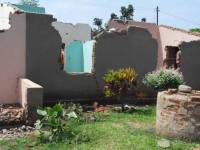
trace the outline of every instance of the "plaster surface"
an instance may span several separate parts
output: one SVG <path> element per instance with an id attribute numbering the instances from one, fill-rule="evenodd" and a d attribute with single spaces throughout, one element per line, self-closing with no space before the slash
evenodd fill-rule
<path id="1" fill-rule="evenodd" d="M 11 16 L 10 25 L 11 23 L 11 27 L 9 30 L 0 33 L 0 71 L 1 69 L 0 78 L 0 84 L 1 82 L 0 91 L 0 99 L 1 103 L 7 103 L 5 104 L 13 103 L 17 103 L 18 101 L 18 84 L 19 78 L 24 77 L 25 77 L 25 69 L 26 63 L 25 59 L 26 51 L 26 15 L 24 14 L 15 14 Z"/>

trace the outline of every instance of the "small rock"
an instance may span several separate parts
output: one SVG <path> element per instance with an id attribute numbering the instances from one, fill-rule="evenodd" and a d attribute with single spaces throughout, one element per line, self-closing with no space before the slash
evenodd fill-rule
<path id="1" fill-rule="evenodd" d="M 191 93 L 192 92 L 192 88 L 190 86 L 184 85 L 180 85 L 178 88 L 179 93 L 180 92 L 187 93 Z"/>
<path id="2" fill-rule="evenodd" d="M 8 132 L 7 129 L 3 129 L 2 132 L 4 134 L 6 134 Z"/>
<path id="3" fill-rule="evenodd" d="M 113 108 L 113 111 L 120 112 L 122 112 L 122 107 L 119 107 L 117 106 Z"/>
<path id="4" fill-rule="evenodd" d="M 162 148 L 169 148 L 170 146 L 170 141 L 165 139 L 162 139 L 158 141 L 158 146 Z"/>
<path id="5" fill-rule="evenodd" d="M 24 125 L 20 128 L 24 131 L 26 131 L 26 126 Z"/>

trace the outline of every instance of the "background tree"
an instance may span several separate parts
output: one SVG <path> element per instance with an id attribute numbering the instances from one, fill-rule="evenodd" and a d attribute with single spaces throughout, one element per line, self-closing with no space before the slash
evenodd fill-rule
<path id="1" fill-rule="evenodd" d="M 128 5 L 127 12 L 127 19 L 129 20 L 133 20 L 134 12 L 134 10 L 133 5 Z"/>
<path id="2" fill-rule="evenodd" d="M 39 0 L 21 0 L 20 3 L 20 4 L 25 5 L 34 6 L 36 6 L 34 7 L 39 6 Z"/>
<path id="3" fill-rule="evenodd" d="M 194 28 L 189 30 L 192 32 L 200 32 L 200 28 Z"/>
<path id="4" fill-rule="evenodd" d="M 99 34 L 100 32 L 104 30 L 104 28 L 102 26 L 103 22 L 102 19 L 98 18 L 94 18 L 93 23 L 93 24 L 97 26 L 97 28 L 93 28 L 92 32 L 93 36 L 95 36 Z"/>
<path id="5" fill-rule="evenodd" d="M 142 22 L 146 22 L 146 18 L 142 18 L 141 21 Z"/>
<path id="6" fill-rule="evenodd" d="M 121 14 L 120 19 L 125 20 L 123 21 L 128 20 L 133 20 L 134 13 L 134 9 L 133 5 L 128 5 L 127 9 L 125 6 L 122 6 L 120 12 Z"/>
<path id="7" fill-rule="evenodd" d="M 112 13 L 110 17 L 110 20 L 117 19 L 119 19 L 117 15 L 114 13 Z"/>
<path id="8" fill-rule="evenodd" d="M 102 23 L 103 23 L 102 19 L 98 18 L 94 18 L 93 23 L 93 24 L 97 26 L 99 31 L 100 31 L 104 28 L 102 28 Z"/>
<path id="9" fill-rule="evenodd" d="M 125 21 L 127 17 L 127 14 L 126 7 L 122 6 L 120 12 L 121 14 L 120 19 Z"/>

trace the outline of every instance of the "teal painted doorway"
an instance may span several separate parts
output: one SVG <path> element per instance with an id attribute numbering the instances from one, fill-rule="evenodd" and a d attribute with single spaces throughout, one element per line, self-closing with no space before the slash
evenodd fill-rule
<path id="1" fill-rule="evenodd" d="M 75 41 L 71 43 L 66 47 L 65 54 L 66 52 L 66 58 L 64 68 L 65 71 L 69 73 L 84 72 L 84 68 L 83 51 L 83 45 L 81 41 Z"/>

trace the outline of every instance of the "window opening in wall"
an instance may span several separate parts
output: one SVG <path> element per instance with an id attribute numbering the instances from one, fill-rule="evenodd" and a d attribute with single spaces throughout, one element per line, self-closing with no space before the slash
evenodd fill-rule
<path id="1" fill-rule="evenodd" d="M 64 65 L 60 68 L 68 73 L 92 73 L 93 63 L 93 53 L 94 41 L 92 40 L 90 41 L 85 42 L 79 41 L 74 41 L 69 44 L 66 46 L 64 51 L 61 51 L 61 56 L 64 56 L 64 60 L 61 62 L 64 62 Z"/>
<path id="2" fill-rule="evenodd" d="M 164 62 L 166 70 L 167 69 L 171 68 L 176 69 L 178 69 L 180 66 L 180 62 L 181 64 L 180 59 L 180 55 L 181 53 L 179 47 L 171 46 L 167 46 L 165 47 L 166 53 L 166 58 Z"/>

